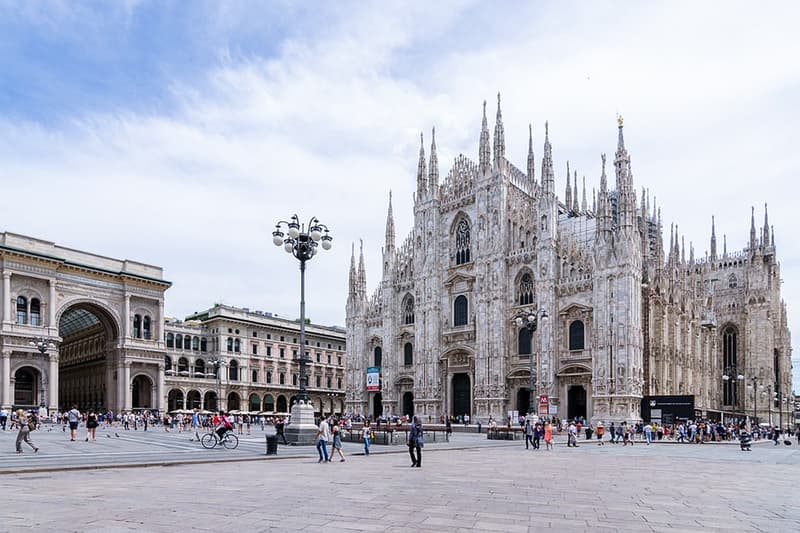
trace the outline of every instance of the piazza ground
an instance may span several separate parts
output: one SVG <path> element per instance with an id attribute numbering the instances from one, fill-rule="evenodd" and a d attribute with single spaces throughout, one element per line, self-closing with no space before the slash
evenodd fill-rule
<path id="1" fill-rule="evenodd" d="M 410 468 L 410 459 L 402 448 L 375 447 L 372 456 L 357 455 L 360 445 L 345 444 L 346 463 L 318 464 L 314 449 L 280 446 L 278 460 L 264 457 L 264 434 L 259 430 L 243 438 L 239 451 L 203 450 L 185 433 L 123 432 L 116 428 L 99 432 L 97 443 L 71 442 L 61 431 L 37 431 L 32 435 L 42 451 L 18 456 L 13 451 L 14 432 L 0 432 L 0 484 L 5 504 L 0 531 L 113 531 L 238 530 L 242 531 L 349 530 L 384 531 L 588 531 L 796 531 L 800 528 L 797 483 L 800 466 L 800 447 L 756 443 L 751 453 L 741 452 L 736 445 L 637 444 L 632 447 L 581 443 L 580 448 L 567 448 L 562 441 L 551 451 L 526 451 L 522 442 L 487 442 L 484 435 L 455 433 L 450 443 L 425 445 L 422 469 Z"/>

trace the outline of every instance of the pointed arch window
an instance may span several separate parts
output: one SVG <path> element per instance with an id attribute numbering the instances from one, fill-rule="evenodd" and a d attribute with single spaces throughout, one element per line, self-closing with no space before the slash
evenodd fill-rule
<path id="1" fill-rule="evenodd" d="M 465 295 L 459 295 L 454 302 L 454 326 L 464 326 L 468 324 L 468 301 Z"/>
<path id="2" fill-rule="evenodd" d="M 382 348 L 379 346 L 374 348 L 374 366 L 379 367 L 381 366 L 382 362 Z"/>
<path id="3" fill-rule="evenodd" d="M 520 280 L 518 290 L 518 299 L 519 305 L 533 305 L 533 281 L 532 277 L 529 273 L 525 273 Z"/>
<path id="4" fill-rule="evenodd" d="M 456 252 L 456 265 L 466 264 L 471 261 L 470 248 L 470 225 L 466 219 L 461 219 L 458 224 L 456 230 L 456 240 L 455 244 Z"/>
<path id="5" fill-rule="evenodd" d="M 409 325 L 414 324 L 415 319 L 414 312 L 414 299 L 411 295 L 407 295 L 403 302 L 402 317 L 403 315 L 403 325 Z"/>
<path id="6" fill-rule="evenodd" d="M 409 342 L 404 345 L 404 366 L 413 366 L 413 345 Z"/>
<path id="7" fill-rule="evenodd" d="M 532 352 L 532 339 L 530 330 L 526 327 L 519 329 L 518 336 L 518 351 L 519 355 L 530 355 Z"/>
<path id="8" fill-rule="evenodd" d="M 723 385 L 723 405 L 737 405 L 737 384 L 738 370 L 737 366 L 738 338 L 736 330 L 731 325 L 723 331 L 722 340 L 723 363 L 724 373 L 728 378 Z"/>
<path id="9" fill-rule="evenodd" d="M 733 273 L 729 276 L 728 280 L 728 284 L 731 289 L 737 288 L 738 284 L 737 276 Z"/>
<path id="10" fill-rule="evenodd" d="M 584 326 L 583 322 L 579 320 L 574 320 L 569 327 L 569 350 L 584 350 Z"/>
<path id="11" fill-rule="evenodd" d="M 30 302 L 30 325 L 35 326 L 41 326 L 41 309 L 40 300 L 36 298 L 32 298 Z"/>

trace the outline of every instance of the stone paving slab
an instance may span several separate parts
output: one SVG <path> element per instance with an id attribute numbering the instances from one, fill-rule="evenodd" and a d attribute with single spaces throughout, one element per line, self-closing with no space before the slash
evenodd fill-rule
<path id="1" fill-rule="evenodd" d="M 552 451 L 525 451 L 524 445 L 476 447 L 481 441 L 464 439 L 458 446 L 436 448 L 425 445 L 423 468 L 409 468 L 408 453 L 377 453 L 368 457 L 348 453 L 345 463 L 317 464 L 315 451 L 305 448 L 283 460 L 199 464 L 162 467 L 92 469 L 91 463 L 79 470 L 20 473 L 0 476 L 4 507 L 0 531 L 231 531 L 540 531 L 795 531 L 800 530 L 796 485 L 800 462 L 799 447 L 755 447 L 753 452 L 740 452 L 736 446 L 582 446 L 576 449 L 561 446 Z M 93 457 L 80 451 L 91 445 L 84 442 L 67 444 L 68 458 Z M 161 453 L 182 454 L 184 449 L 160 447 Z M 6 436 L 0 438 L 6 450 L 14 443 Z M 173 437 L 158 436 L 168 445 Z M 143 446 L 137 441 L 125 445 Z"/>

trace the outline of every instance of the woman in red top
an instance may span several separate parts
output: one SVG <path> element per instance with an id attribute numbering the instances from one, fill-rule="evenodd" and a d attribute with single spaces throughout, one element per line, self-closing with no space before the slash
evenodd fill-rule
<path id="1" fill-rule="evenodd" d="M 548 450 L 552 449 L 552 428 L 551 423 L 547 422 L 544 429 L 544 437 L 546 445 L 546 449 Z"/>

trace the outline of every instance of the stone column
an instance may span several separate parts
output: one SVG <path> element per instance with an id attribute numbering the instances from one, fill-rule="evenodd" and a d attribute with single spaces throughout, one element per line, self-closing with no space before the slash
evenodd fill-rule
<path id="1" fill-rule="evenodd" d="M 2 390 L 2 406 L 9 410 L 11 407 L 11 386 L 10 363 L 10 359 L 11 351 L 3 351 L 1 355 L 2 359 L 2 374 L 0 384 L 0 390 Z"/>
<path id="2" fill-rule="evenodd" d="M 59 406 L 58 373 L 58 353 L 50 353 L 49 356 L 48 385 L 48 398 L 47 400 L 50 411 L 58 410 Z"/>
<path id="3" fill-rule="evenodd" d="M 3 303 L 2 307 L 3 311 L 3 317 L 2 319 L 4 323 L 8 323 L 12 322 L 11 317 L 11 301 L 10 296 L 11 292 L 10 287 L 11 272 L 3 272 L 3 294 L 2 292 Z"/>
<path id="4" fill-rule="evenodd" d="M 165 407 L 165 397 L 164 393 L 165 385 L 165 363 L 158 364 L 157 385 L 157 396 L 156 401 L 153 406 L 162 413 L 166 410 Z"/>
<path id="5" fill-rule="evenodd" d="M 125 339 L 131 338 L 130 337 L 130 295 L 125 295 L 124 307 L 123 312 L 123 325 L 124 323 L 123 331 L 123 335 Z"/>
<path id="6" fill-rule="evenodd" d="M 54 279 L 48 280 L 49 286 L 48 316 L 48 327 L 53 328 L 57 327 L 57 324 L 55 323 L 56 309 L 56 284 Z"/>
<path id="7" fill-rule="evenodd" d="M 123 397 L 122 395 L 123 408 L 126 410 L 130 410 L 132 407 L 132 386 L 130 378 L 130 363 L 126 361 L 123 365 L 123 377 L 122 381 L 123 385 Z"/>
<path id="8" fill-rule="evenodd" d="M 159 346 L 162 346 L 165 341 L 164 336 L 164 324 L 165 320 L 164 311 L 164 302 L 162 298 L 158 303 L 158 314 L 155 335 L 156 333 L 156 340 Z"/>

